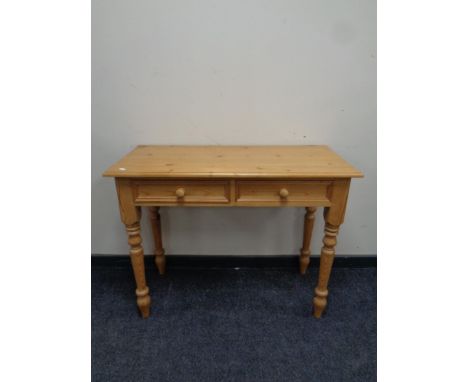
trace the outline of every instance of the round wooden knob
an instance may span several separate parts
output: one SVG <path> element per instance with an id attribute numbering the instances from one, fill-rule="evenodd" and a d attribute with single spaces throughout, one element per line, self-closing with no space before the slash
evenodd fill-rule
<path id="1" fill-rule="evenodd" d="M 287 198 L 289 194 L 288 190 L 286 188 L 282 188 L 279 192 L 280 197 L 283 198 Z"/>
<path id="2" fill-rule="evenodd" d="M 185 193 L 185 192 L 184 188 L 178 188 L 175 192 L 176 196 L 179 198 L 180 198 L 184 197 Z"/>

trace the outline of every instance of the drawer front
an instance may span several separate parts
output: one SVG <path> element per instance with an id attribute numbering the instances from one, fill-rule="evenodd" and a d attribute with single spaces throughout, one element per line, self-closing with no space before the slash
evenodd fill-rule
<path id="1" fill-rule="evenodd" d="M 223 181 L 142 181 L 134 183 L 134 199 L 136 204 L 154 203 L 163 204 L 181 205 L 200 204 L 226 204 L 230 203 L 229 182 Z"/>
<path id="2" fill-rule="evenodd" d="M 302 205 L 306 206 L 311 203 L 315 205 L 326 206 L 330 206 L 330 193 L 332 181 L 238 181 L 236 189 L 236 203 L 247 205 L 288 205 L 295 206 Z"/>

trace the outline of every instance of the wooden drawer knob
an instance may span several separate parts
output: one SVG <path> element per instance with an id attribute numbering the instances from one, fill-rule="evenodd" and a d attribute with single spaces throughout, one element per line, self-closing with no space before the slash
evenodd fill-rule
<path id="1" fill-rule="evenodd" d="M 179 198 L 180 198 L 184 197 L 185 193 L 185 192 L 184 188 L 178 188 L 175 192 L 176 196 Z"/>
<path id="2" fill-rule="evenodd" d="M 283 198 L 287 198 L 289 194 L 288 190 L 286 188 L 282 188 L 279 192 L 280 197 Z"/>

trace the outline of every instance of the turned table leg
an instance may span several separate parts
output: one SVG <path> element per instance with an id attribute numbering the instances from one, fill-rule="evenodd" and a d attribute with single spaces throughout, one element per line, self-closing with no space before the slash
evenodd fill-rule
<path id="1" fill-rule="evenodd" d="M 141 245 L 142 240 L 140 232 L 140 224 L 138 221 L 137 223 L 126 225 L 126 228 L 128 236 L 128 242 L 130 246 L 130 253 L 132 266 L 137 287 L 136 292 L 137 300 L 137 304 L 143 317 L 146 318 L 149 316 L 150 308 L 150 302 L 149 289 L 146 284 L 144 262 L 144 258 L 143 249 Z"/>
<path id="2" fill-rule="evenodd" d="M 137 304 L 143 318 L 149 317 L 151 300 L 149 294 L 149 289 L 146 283 L 145 273 L 144 258 L 140 228 L 141 208 L 134 205 L 131 184 L 127 179 L 116 178 L 116 186 L 118 195 L 121 220 L 125 225 L 128 237 L 128 242 L 130 246 L 130 252 L 131 262 L 136 283 L 136 288 Z"/>
<path id="3" fill-rule="evenodd" d="M 336 238 L 338 233 L 339 227 L 328 223 L 326 223 L 323 241 L 323 246 L 321 252 L 319 273 L 317 286 L 315 289 L 315 296 L 313 300 L 314 308 L 314 315 L 316 318 L 320 318 L 327 304 L 328 289 L 327 288 L 335 255 L 335 247 L 337 240 Z"/>
<path id="4" fill-rule="evenodd" d="M 331 198 L 332 206 L 324 208 L 325 227 L 323 241 L 323 246 L 321 250 L 319 272 L 317 285 L 315 289 L 315 296 L 313 300 L 314 310 L 313 314 L 316 318 L 320 318 L 327 304 L 328 288 L 328 284 L 335 255 L 335 248 L 340 225 L 343 223 L 346 207 L 348 194 L 349 190 L 350 180 L 341 180 L 334 182 L 331 194 Z"/>
<path id="5" fill-rule="evenodd" d="M 163 248 L 162 242 L 161 225 L 161 220 L 159 212 L 159 207 L 149 207 L 150 216 L 150 220 L 153 234 L 154 244 L 155 262 L 159 272 L 163 276 L 165 273 L 166 265 L 165 252 Z"/>
<path id="6" fill-rule="evenodd" d="M 311 253 L 310 248 L 312 234 L 315 218 L 316 207 L 306 207 L 306 212 L 304 218 L 303 244 L 301 251 L 300 258 L 300 273 L 304 275 L 306 271 L 310 262 L 310 257 Z"/>

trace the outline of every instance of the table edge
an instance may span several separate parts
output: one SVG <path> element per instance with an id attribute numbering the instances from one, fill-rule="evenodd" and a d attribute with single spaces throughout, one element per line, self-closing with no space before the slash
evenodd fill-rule
<path id="1" fill-rule="evenodd" d="M 124 174 L 111 171 L 107 171 L 102 174 L 103 177 L 124 178 L 171 179 L 189 178 L 194 179 L 204 179 L 208 178 L 219 179 L 230 179 L 234 180 L 239 179 L 335 179 L 358 178 L 364 178 L 364 174 L 360 172 L 353 173 L 328 175 L 324 174 L 282 173 L 271 173 L 267 174 L 251 173 L 242 173 L 238 174 L 226 173 L 170 173 L 172 174 L 164 173 L 151 173 L 153 174 L 144 173 Z"/>

